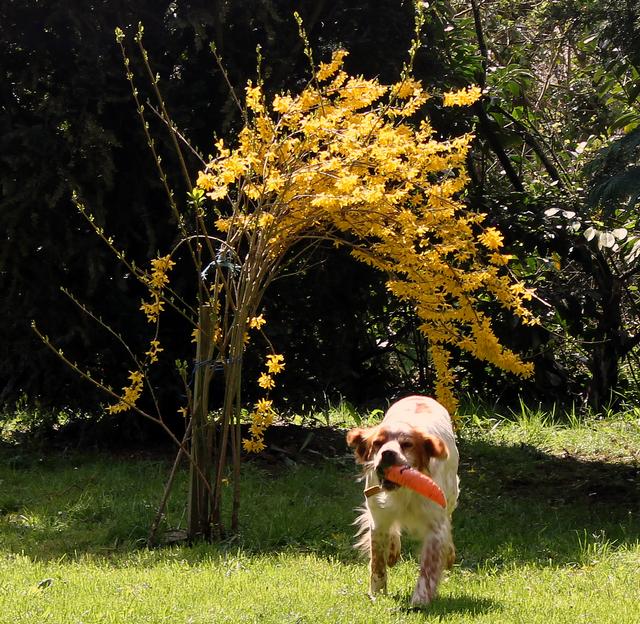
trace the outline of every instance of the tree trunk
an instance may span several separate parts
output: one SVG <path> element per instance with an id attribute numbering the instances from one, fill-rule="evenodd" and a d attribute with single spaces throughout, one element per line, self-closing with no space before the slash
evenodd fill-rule
<path id="1" fill-rule="evenodd" d="M 593 348 L 590 366 L 591 378 L 588 390 L 588 404 L 596 412 L 600 412 L 611 404 L 618 381 L 619 369 L 619 360 L 622 353 L 622 317 L 621 313 L 622 293 L 622 285 L 617 277 L 611 273 L 603 261 L 595 265 L 596 271 L 596 277 L 602 301 L 602 308 L 597 330 L 596 343 Z"/>
<path id="2" fill-rule="evenodd" d="M 590 365 L 591 379 L 588 390 L 588 404 L 596 413 L 600 412 L 612 403 L 614 391 L 617 385 L 618 379 L 619 359 L 616 348 L 615 341 L 610 339 L 604 339 L 602 342 L 594 347 Z"/>
<path id="3" fill-rule="evenodd" d="M 244 310 L 236 311 L 235 327 L 232 332 L 229 351 L 229 359 L 225 368 L 225 383 L 224 398 L 220 428 L 220 438 L 217 448 L 217 461 L 212 488 L 214 493 L 210 515 L 210 523 L 214 532 L 214 537 L 221 538 L 224 532 L 222 521 L 221 507 L 224 475 L 228 463 L 227 456 L 230 446 L 232 455 L 234 486 L 234 494 L 231 530 L 237 531 L 238 502 L 235 496 L 238 492 L 240 464 L 240 438 L 239 431 L 241 383 L 242 375 L 242 361 L 244 349 L 244 340 L 247 315 Z"/>
<path id="4" fill-rule="evenodd" d="M 190 448 L 191 456 L 187 513 L 187 526 L 188 538 L 192 540 L 200 538 L 207 539 L 211 538 L 210 511 L 213 503 L 211 481 L 212 457 L 211 431 L 212 425 L 209 418 L 209 387 L 211 380 L 212 368 L 209 363 L 213 353 L 213 342 L 214 312 L 212 307 L 204 305 L 199 308 L 199 329 L 196 354 L 194 390 L 191 420 L 191 443 Z"/>

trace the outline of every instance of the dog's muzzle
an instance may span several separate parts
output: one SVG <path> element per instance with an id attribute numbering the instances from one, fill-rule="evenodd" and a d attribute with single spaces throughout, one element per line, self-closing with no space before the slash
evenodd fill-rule
<path id="1" fill-rule="evenodd" d="M 380 454 L 380 458 L 376 467 L 376 472 L 382 488 L 387 491 L 391 491 L 400 487 L 398 484 L 385 478 L 385 472 L 388 467 L 395 465 L 404 465 L 407 463 L 398 454 L 395 450 L 385 450 Z"/>

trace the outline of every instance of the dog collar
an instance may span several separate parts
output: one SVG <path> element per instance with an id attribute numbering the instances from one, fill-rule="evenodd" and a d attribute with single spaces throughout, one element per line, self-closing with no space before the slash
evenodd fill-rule
<path id="1" fill-rule="evenodd" d="M 366 498 L 373 496 L 381 492 L 382 488 L 379 482 L 379 479 L 376 473 L 373 471 L 366 474 L 364 494 Z"/>

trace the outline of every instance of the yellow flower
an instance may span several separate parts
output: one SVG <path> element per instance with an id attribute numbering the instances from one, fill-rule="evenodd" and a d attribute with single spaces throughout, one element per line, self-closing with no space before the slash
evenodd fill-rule
<path id="1" fill-rule="evenodd" d="M 144 382 L 144 374 L 140 371 L 130 371 L 128 377 L 131 381 L 130 385 L 126 387 L 123 387 L 123 393 L 118 403 L 107 407 L 107 411 L 112 414 L 127 411 L 133 407 L 140 396 L 142 394 Z"/>
<path id="2" fill-rule="evenodd" d="M 174 266 L 175 266 L 175 262 L 171 259 L 170 255 L 166 255 L 168 256 L 158 257 L 152 260 L 151 262 L 154 272 L 165 272 L 169 270 Z"/>
<path id="3" fill-rule="evenodd" d="M 263 372 L 258 379 L 258 385 L 263 388 L 268 390 L 275 388 L 275 382 L 271 376 Z"/>
<path id="4" fill-rule="evenodd" d="M 272 107 L 274 111 L 284 114 L 288 112 L 291 107 L 293 99 L 289 96 L 284 96 L 276 95 L 273 101 Z"/>
<path id="5" fill-rule="evenodd" d="M 212 191 L 217 186 L 215 177 L 208 173 L 203 172 L 199 172 L 199 174 L 196 182 L 196 186 L 206 191 Z"/>
<path id="6" fill-rule="evenodd" d="M 443 94 L 443 106 L 467 106 L 472 104 L 479 100 L 482 94 L 482 92 L 480 88 L 476 86 L 472 86 L 456 91 L 447 92 Z"/>
<path id="7" fill-rule="evenodd" d="M 213 344 L 217 344 L 216 345 L 220 343 L 223 337 L 223 333 L 222 328 L 218 327 L 213 331 L 212 338 Z"/>
<path id="8" fill-rule="evenodd" d="M 514 255 L 496 253 L 491 254 L 489 258 L 489 262 L 497 266 L 502 266 L 508 264 L 508 262 L 514 258 Z"/>
<path id="9" fill-rule="evenodd" d="M 488 227 L 483 233 L 478 236 L 479 241 L 488 249 L 492 251 L 497 251 L 502 247 L 503 243 L 503 237 L 501 233 L 496 229 L 492 227 Z"/>
<path id="10" fill-rule="evenodd" d="M 252 329 L 260 329 L 266 322 L 262 314 L 256 317 L 252 317 L 249 322 L 249 327 Z"/>
<path id="11" fill-rule="evenodd" d="M 154 299 L 150 303 L 143 301 L 140 307 L 140 311 L 141 310 L 146 314 L 148 322 L 152 323 L 157 321 L 160 314 L 164 309 L 164 301 L 162 301 L 157 293 L 153 294 Z"/>
<path id="12" fill-rule="evenodd" d="M 144 374 L 140 371 L 130 371 L 128 378 L 136 385 L 142 384 L 144 378 Z"/>
<path id="13" fill-rule="evenodd" d="M 401 99 L 405 99 L 419 94 L 422 90 L 422 85 L 420 81 L 410 78 L 406 78 L 403 82 L 399 83 L 393 87 L 393 91 L 395 96 Z"/>
<path id="14" fill-rule="evenodd" d="M 265 449 L 266 447 L 262 439 L 243 439 L 242 443 L 245 451 L 250 452 L 258 453 Z"/>
<path id="15" fill-rule="evenodd" d="M 285 368 L 284 359 L 284 355 L 277 355 L 267 355 L 266 362 L 269 373 L 276 374 L 281 372 Z"/>
<path id="16" fill-rule="evenodd" d="M 256 413 L 261 414 L 268 412 L 272 410 L 272 401 L 267 399 L 260 399 L 256 405 Z"/>
<path id="17" fill-rule="evenodd" d="M 168 254 L 167 256 L 155 258 L 151 262 L 152 267 L 151 276 L 147 281 L 152 288 L 156 290 L 160 290 L 169 283 L 169 279 L 167 273 L 175 264 L 175 263 Z"/>
<path id="18" fill-rule="evenodd" d="M 335 183 L 336 192 L 340 193 L 347 194 L 352 192 L 358 184 L 359 180 L 359 176 L 352 174 L 341 176 Z"/>
<path id="19" fill-rule="evenodd" d="M 333 53 L 331 61 L 328 63 L 321 63 L 316 75 L 316 79 L 321 82 L 333 76 L 342 66 L 345 58 L 349 52 L 343 49 L 339 49 Z"/>
<path id="20" fill-rule="evenodd" d="M 230 155 L 230 151 L 229 149 L 225 147 L 223 139 L 219 139 L 215 144 L 215 146 L 218 151 L 219 155 L 221 158 L 225 158 L 229 156 Z"/>
<path id="21" fill-rule="evenodd" d="M 298 99 L 300 106 L 303 111 L 307 111 L 314 108 L 321 100 L 321 95 L 317 91 L 313 89 L 308 88 L 303 91 L 301 95 Z"/>
<path id="22" fill-rule="evenodd" d="M 216 219 L 215 224 L 217 230 L 223 233 L 228 231 L 230 227 L 232 222 L 232 218 L 221 218 Z"/>
<path id="23" fill-rule="evenodd" d="M 245 90 L 246 96 L 246 104 L 249 109 L 257 113 L 260 113 L 264 111 L 262 92 L 260 86 L 252 86 L 251 80 L 249 81 Z"/>
<path id="24" fill-rule="evenodd" d="M 258 228 L 265 228 L 269 226 L 274 222 L 275 218 L 273 214 L 269 213 L 263 213 L 259 216 L 258 223 Z"/>
<path id="25" fill-rule="evenodd" d="M 232 183 L 236 180 L 238 176 L 234 169 L 229 168 L 222 171 L 220 175 L 221 180 L 224 185 L 227 185 Z"/>
<path id="26" fill-rule="evenodd" d="M 227 185 L 234 182 L 247 172 L 247 161 L 238 155 L 232 155 L 220 163 L 221 167 L 219 174 L 220 176 L 220 180 L 223 185 Z M 225 190 L 225 195 L 226 193 L 226 187 Z"/>
<path id="27" fill-rule="evenodd" d="M 150 349 L 145 353 L 150 359 L 150 363 L 154 363 L 158 361 L 158 353 L 162 352 L 164 349 L 160 346 L 160 342 L 157 340 L 151 340 L 150 343 Z"/>
<path id="28" fill-rule="evenodd" d="M 228 193 L 228 188 L 226 184 L 220 182 L 211 191 L 207 193 L 207 197 L 215 201 L 216 200 L 223 199 Z"/>

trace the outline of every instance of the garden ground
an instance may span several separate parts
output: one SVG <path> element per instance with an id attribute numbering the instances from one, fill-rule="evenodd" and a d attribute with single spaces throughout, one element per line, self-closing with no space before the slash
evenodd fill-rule
<path id="1" fill-rule="evenodd" d="M 367 564 L 352 548 L 354 510 L 363 498 L 355 467 L 343 441 L 343 430 L 297 427 L 272 430 L 271 449 L 259 459 L 246 463 L 243 483 L 242 536 L 217 545 L 171 546 L 150 550 L 143 546 L 171 460 L 159 453 L 120 453 L 36 452 L 13 447 L 0 450 L 0 622 L 103 623 L 171 622 L 352 623 L 430 622 L 634 623 L 640 620 L 640 518 L 640 420 L 637 412 L 596 420 L 556 419 L 546 413 L 525 410 L 511 421 L 467 416 L 459 442 L 461 454 L 461 499 L 453 521 L 459 560 L 442 583 L 439 598 L 426 610 L 414 610 L 408 605 L 417 569 L 412 547 L 406 544 L 403 561 L 391 571 L 389 594 L 372 601 L 366 596 Z M 183 473 L 168 506 L 168 528 L 184 525 Z"/>

